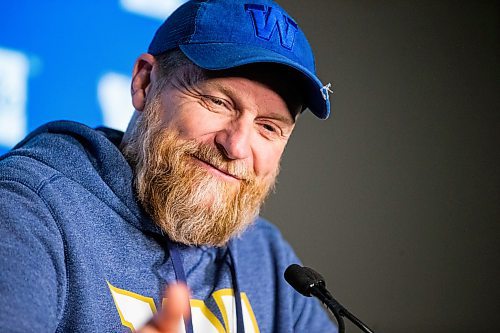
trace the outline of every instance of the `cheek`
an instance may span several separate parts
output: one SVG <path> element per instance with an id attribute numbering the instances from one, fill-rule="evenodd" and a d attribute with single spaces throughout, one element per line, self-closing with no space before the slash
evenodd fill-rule
<path id="1" fill-rule="evenodd" d="M 185 139 L 194 139 L 200 142 L 213 142 L 216 135 L 220 131 L 228 125 L 224 123 L 213 119 L 208 117 L 186 117 L 186 119 L 179 122 L 177 127 L 181 136 Z"/>
<path id="2" fill-rule="evenodd" d="M 184 121 L 181 119 L 178 123 L 177 121 L 175 126 L 180 134 L 181 138 L 188 139 L 198 139 L 210 132 L 210 127 L 201 119 L 187 117 Z"/>
<path id="3" fill-rule="evenodd" d="M 170 111 L 165 115 L 164 120 L 165 125 L 178 132 L 181 138 L 188 139 L 203 139 L 203 137 L 215 132 L 223 125 L 212 116 L 206 112 L 200 112 L 200 106 L 195 103 L 186 103 L 179 107 Z"/>
<path id="4" fill-rule="evenodd" d="M 284 147 L 268 147 L 268 149 L 262 149 L 254 154 L 254 167 L 257 177 L 267 177 L 275 174 L 279 166 Z"/>

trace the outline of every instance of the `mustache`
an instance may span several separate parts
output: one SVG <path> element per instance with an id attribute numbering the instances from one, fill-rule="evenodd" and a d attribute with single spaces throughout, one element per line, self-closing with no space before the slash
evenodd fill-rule
<path id="1" fill-rule="evenodd" d="M 223 172 L 243 181 L 248 183 L 255 181 L 256 176 L 252 169 L 243 161 L 239 160 L 230 160 L 221 152 L 216 148 L 205 144 L 197 143 L 194 150 L 188 153 L 190 156 L 200 160 L 218 169 Z"/>

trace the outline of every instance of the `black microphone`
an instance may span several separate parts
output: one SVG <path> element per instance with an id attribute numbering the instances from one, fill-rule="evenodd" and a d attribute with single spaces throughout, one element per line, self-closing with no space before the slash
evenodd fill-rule
<path id="1" fill-rule="evenodd" d="M 365 333 L 375 333 L 360 320 L 352 314 L 339 303 L 337 302 L 326 288 L 326 284 L 324 278 L 314 270 L 308 267 L 303 267 L 297 264 L 291 264 L 286 270 L 284 274 L 285 280 L 297 291 L 301 294 L 308 297 L 314 296 L 316 297 L 325 304 L 335 317 L 338 323 L 339 333 L 343 333 L 345 329 L 344 321 L 342 317 L 346 317 Z"/>
<path id="2" fill-rule="evenodd" d="M 284 274 L 285 279 L 293 288 L 304 296 L 311 297 L 311 289 L 315 286 L 320 284 L 324 286 L 325 284 L 324 280 L 321 275 L 310 269 L 301 266 L 297 264 L 291 264 L 286 270 Z"/>

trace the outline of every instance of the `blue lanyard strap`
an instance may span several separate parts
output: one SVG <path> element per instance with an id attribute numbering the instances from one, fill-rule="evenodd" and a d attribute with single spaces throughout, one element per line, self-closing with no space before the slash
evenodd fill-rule
<path id="1" fill-rule="evenodd" d="M 231 263 L 230 268 L 231 266 L 231 274 L 234 293 L 235 299 L 236 312 L 237 324 L 237 333 L 245 333 L 244 325 L 242 309 L 241 297 L 241 293 L 239 287 L 237 275 L 235 255 L 236 250 L 234 242 L 231 243 L 228 249 L 230 257 Z"/>
<path id="2" fill-rule="evenodd" d="M 244 325 L 242 307 L 241 296 L 236 271 L 235 252 L 235 247 L 233 243 L 231 243 L 228 249 L 231 263 L 230 268 L 235 301 L 237 326 L 237 333 L 245 333 Z M 167 243 L 175 274 L 177 282 L 181 282 L 187 285 L 187 281 L 180 254 L 180 250 L 178 249 L 178 245 L 168 239 Z M 191 309 L 189 309 L 190 318 L 185 320 L 186 333 L 194 333 L 191 315 Z"/>
<path id="3" fill-rule="evenodd" d="M 184 269 L 183 270 L 182 260 L 180 256 L 180 252 L 176 244 L 175 244 L 169 240 L 167 242 L 170 255 L 173 265 L 174 271 L 176 278 L 177 282 L 183 282 L 187 287 L 187 281 Z M 191 316 L 192 316 L 191 312 L 191 308 L 189 306 L 189 318 L 184 318 L 186 333 L 193 333 L 193 326 Z"/>

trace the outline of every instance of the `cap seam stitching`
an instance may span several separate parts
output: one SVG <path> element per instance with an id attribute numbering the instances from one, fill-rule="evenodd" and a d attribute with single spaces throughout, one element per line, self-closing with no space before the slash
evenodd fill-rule
<path id="1" fill-rule="evenodd" d="M 200 8 L 197 10 L 195 20 L 195 25 L 193 33 L 189 36 L 189 38 L 188 42 L 191 43 L 193 36 L 195 36 L 197 32 L 198 28 L 199 21 L 199 17 L 201 16 L 200 12 L 205 10 L 205 5 L 207 1 L 204 1 L 201 5 L 200 3 Z"/>
<path id="2" fill-rule="evenodd" d="M 187 45 L 185 46 L 192 45 L 212 44 L 224 44 L 243 45 L 248 45 L 248 43 L 238 42 L 222 42 L 218 41 L 210 42 L 201 41 L 197 42 L 188 41 L 184 43 L 179 43 L 179 45 Z M 253 45 L 253 46 L 261 48 L 272 52 L 279 55 L 287 57 L 282 54 L 276 51 L 271 48 L 269 48 L 261 46 Z M 299 59 L 298 57 L 294 55 L 295 59 Z M 296 60 L 294 61 L 298 63 L 300 63 Z M 306 68 L 305 66 L 302 67 Z"/>

